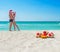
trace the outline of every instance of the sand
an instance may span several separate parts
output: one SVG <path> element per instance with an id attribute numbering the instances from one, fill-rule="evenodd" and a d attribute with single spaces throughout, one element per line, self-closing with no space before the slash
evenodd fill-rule
<path id="1" fill-rule="evenodd" d="M 60 30 L 48 30 L 46 31 L 53 32 L 54 32 L 55 35 L 53 36 L 56 38 L 48 38 L 46 39 L 36 38 L 36 36 L 35 36 L 37 32 L 42 32 L 43 30 L 36 31 L 34 30 L 35 31 L 29 30 L 22 30 L 20 31 L 10 31 L 12 32 L 8 31 L 0 31 L 0 52 L 60 52 Z"/>

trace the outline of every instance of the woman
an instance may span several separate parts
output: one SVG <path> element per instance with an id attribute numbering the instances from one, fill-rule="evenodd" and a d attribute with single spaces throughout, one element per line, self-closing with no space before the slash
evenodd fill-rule
<path id="1" fill-rule="evenodd" d="M 17 26 L 15 20 L 16 14 L 16 12 L 12 12 L 14 21 L 13 22 L 15 32 L 17 27 L 18 30 L 20 30 L 18 26 L 18 24 Z"/>

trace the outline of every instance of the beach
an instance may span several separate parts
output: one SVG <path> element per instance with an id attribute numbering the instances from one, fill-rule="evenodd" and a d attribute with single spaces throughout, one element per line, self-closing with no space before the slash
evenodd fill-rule
<path id="1" fill-rule="evenodd" d="M 0 31 L 0 52 L 60 52 L 60 30 L 47 30 L 45 31 L 52 32 L 54 33 L 54 38 L 50 38 L 44 39 L 40 38 L 36 38 L 36 33 L 39 32 L 43 32 L 43 30 L 22 30 L 20 31 Z"/>

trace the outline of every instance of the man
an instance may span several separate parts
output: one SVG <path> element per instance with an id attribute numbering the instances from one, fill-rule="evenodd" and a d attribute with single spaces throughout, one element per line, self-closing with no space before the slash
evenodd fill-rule
<path id="1" fill-rule="evenodd" d="M 9 15 L 10 21 L 9 19 L 10 23 L 9 31 L 11 31 L 12 26 L 13 22 L 13 19 L 12 10 L 9 11 Z"/>

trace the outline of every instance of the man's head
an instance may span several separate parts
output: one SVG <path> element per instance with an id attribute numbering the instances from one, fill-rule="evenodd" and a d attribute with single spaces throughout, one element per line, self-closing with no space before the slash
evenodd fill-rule
<path id="1" fill-rule="evenodd" d="M 10 10 L 8 11 L 13 11 L 11 10 Z"/>
<path id="2" fill-rule="evenodd" d="M 13 10 L 9 10 L 9 13 L 13 12 L 11 11 Z"/>

